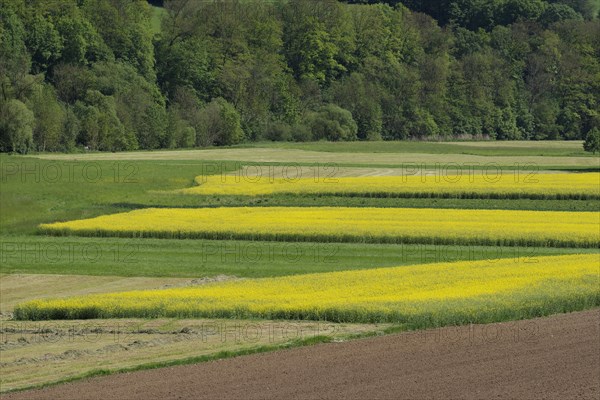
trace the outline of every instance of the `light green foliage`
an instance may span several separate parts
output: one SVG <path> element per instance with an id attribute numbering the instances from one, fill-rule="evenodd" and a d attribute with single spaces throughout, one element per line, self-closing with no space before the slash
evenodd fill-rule
<path id="1" fill-rule="evenodd" d="M 116 105 L 113 97 L 104 95 L 100 92 L 96 90 L 88 90 L 83 101 L 75 103 L 75 112 L 81 122 L 81 131 L 82 141 L 88 144 L 91 150 L 111 151 L 130 150 L 137 148 L 137 140 L 132 134 L 127 132 L 117 115 Z"/>
<path id="2" fill-rule="evenodd" d="M 346 70 L 346 66 L 342 62 L 345 58 L 343 51 L 343 31 L 346 26 L 344 22 L 345 16 L 341 6 L 335 0 L 329 0 L 318 2 L 307 2 L 299 0 L 292 0 L 286 8 L 285 6 L 284 15 L 283 48 L 288 64 L 293 71 L 296 78 L 314 80 L 322 84 L 326 84 Z"/>
<path id="3" fill-rule="evenodd" d="M 25 104 L 18 100 L 13 99 L 5 103 L 0 103 L 0 150 L 10 152 L 26 153 L 31 149 L 33 142 L 33 138 L 34 114 Z"/>
<path id="4" fill-rule="evenodd" d="M 63 123 L 63 128 L 62 133 L 60 137 L 60 146 L 63 151 L 72 151 L 75 147 L 77 138 L 79 134 L 81 126 L 79 120 L 75 114 L 72 108 L 66 108 Z"/>
<path id="5" fill-rule="evenodd" d="M 35 87 L 35 92 L 30 98 L 31 108 L 34 114 L 35 120 L 35 125 L 33 133 L 33 139 L 39 151 L 52 151 L 65 150 L 61 144 L 61 136 L 65 128 L 65 108 L 57 99 L 56 92 L 53 86 L 46 84 L 42 84 Z"/>
<path id="6" fill-rule="evenodd" d="M 154 67 L 154 56 L 152 40 L 153 35 L 151 25 L 152 11 L 147 2 L 141 1 L 115 0 L 91 0 L 84 2 L 83 10 L 86 16 L 102 37 L 104 41 L 112 51 L 117 59 L 121 59 L 127 63 L 133 65 L 142 76 L 151 79 L 155 76 Z"/>
<path id="7" fill-rule="evenodd" d="M 600 152 L 600 131 L 598 128 L 594 128 L 587 133 L 586 139 L 584 143 L 584 151 L 595 153 Z"/>

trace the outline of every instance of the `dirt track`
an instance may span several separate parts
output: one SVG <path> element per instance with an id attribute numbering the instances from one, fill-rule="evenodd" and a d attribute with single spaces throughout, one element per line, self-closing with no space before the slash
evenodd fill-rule
<path id="1" fill-rule="evenodd" d="M 161 399 L 335 398 L 377 399 L 382 398 L 406 399 L 429 398 L 554 398 L 558 399 L 587 398 L 600 398 L 600 309 L 527 321 L 415 332 L 334 344 L 319 345 L 199 364 L 109 376 L 38 390 L 5 395 L 2 399 Z"/>

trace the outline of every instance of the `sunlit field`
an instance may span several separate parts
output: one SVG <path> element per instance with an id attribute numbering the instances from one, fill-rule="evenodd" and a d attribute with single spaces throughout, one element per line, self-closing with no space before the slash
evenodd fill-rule
<path id="1" fill-rule="evenodd" d="M 15 313 L 17 319 L 49 319 L 193 317 L 250 318 L 317 320 L 340 322 L 387 322 L 406 323 L 421 327 L 439 324 L 477 323 L 540 316 L 566 309 L 578 310 L 600 305 L 600 290 L 597 285 L 599 255 L 593 254 L 549 257 L 450 263 L 386 268 L 361 271 L 327 273 L 213 284 L 198 288 L 187 288 L 94 295 L 56 300 L 36 300 L 16 306 Z"/>
<path id="2" fill-rule="evenodd" d="M 597 195 L 598 171 L 589 172 L 578 156 L 558 155 L 574 148 L 539 145 L 535 149 L 512 151 L 510 146 L 413 144 L 389 146 L 395 155 L 359 152 L 386 150 L 385 146 L 353 144 L 332 145 L 318 143 L 280 149 L 278 143 L 267 147 L 183 151 L 64 155 L 47 154 L 41 158 L 2 156 L 0 279 L 3 293 L 0 309 L 8 347 L 3 352 L 2 391 L 97 374 L 96 363 L 102 366 L 102 373 L 200 361 L 272 349 L 437 326 L 513 320 L 598 307 L 598 256 L 600 216 Z M 333 332 L 293 339 L 280 336 L 275 342 L 217 342 L 203 338 L 202 326 L 238 321 L 271 326 L 282 324 L 332 324 Z M 537 168 L 496 165 L 502 172 L 498 180 L 489 179 L 485 169 L 449 168 L 393 162 L 421 155 L 405 153 L 417 149 L 432 161 L 474 158 L 507 157 L 505 164 L 531 157 L 543 157 Z M 47 344 L 43 339 L 50 332 L 60 338 L 63 318 L 70 319 L 83 339 L 90 332 L 125 332 L 125 341 L 116 348 L 108 338 Z M 120 321 L 137 321 L 133 333 L 112 327 Z M 438 153 L 444 150 L 473 148 L 473 155 Z M 61 369 L 53 368 L 55 358 L 63 360 Z M 162 328 L 139 328 L 141 322 Z M 19 342 L 17 335 L 27 336 L 29 343 Z M 22 360 L 37 360 L 38 369 Z M 596 162 L 586 155 L 584 163 Z M 193 343 L 195 351 L 185 351 Z"/>
<path id="3" fill-rule="evenodd" d="M 313 207 L 273 207 L 241 208 L 229 207 L 225 208 L 176 209 L 169 208 L 136 210 L 127 213 L 102 216 L 90 219 L 40 225 L 42 232 L 53 234 L 76 234 L 86 236 L 154 237 L 165 238 L 193 238 L 302 241 L 361 242 L 451 244 L 516 245 L 582 247 L 597 247 L 599 243 L 600 212 L 562 212 L 483 210 L 442 210 L 432 209 Z"/>
<path id="4" fill-rule="evenodd" d="M 600 173 L 564 174 L 538 174 L 517 172 L 510 174 L 499 174 L 495 172 L 467 171 L 457 174 L 453 171 L 442 176 L 428 176 L 415 169 L 415 175 L 407 175 L 399 177 L 342 177 L 316 176 L 308 178 L 292 176 L 285 178 L 277 178 L 268 175 L 239 177 L 235 175 L 209 176 L 200 176 L 195 179 L 197 186 L 179 191 L 185 194 L 214 195 L 247 195 L 251 196 L 281 194 L 310 195 L 331 195 L 365 197 L 402 197 L 491 198 L 504 199 L 521 198 L 544 199 L 600 199 Z"/>

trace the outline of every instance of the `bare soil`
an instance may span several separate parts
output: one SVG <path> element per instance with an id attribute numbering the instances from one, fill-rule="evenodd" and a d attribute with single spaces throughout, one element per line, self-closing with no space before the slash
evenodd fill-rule
<path id="1" fill-rule="evenodd" d="M 600 399 L 600 309 L 524 321 L 445 328 L 398 334 L 346 342 L 325 344 L 204 363 L 101 377 L 37 390 L 3 395 L 2 399 L 243 399 L 315 399 L 352 399 L 493 398 Z"/>

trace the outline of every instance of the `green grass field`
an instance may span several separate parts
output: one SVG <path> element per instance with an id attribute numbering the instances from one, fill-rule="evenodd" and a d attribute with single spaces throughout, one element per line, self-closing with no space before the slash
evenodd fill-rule
<path id="1" fill-rule="evenodd" d="M 287 149 L 295 149 L 328 152 L 339 152 L 354 153 L 359 152 L 392 153 L 456 154 L 461 154 L 487 156 L 553 156 L 576 157 L 593 157 L 593 155 L 584 151 L 581 141 L 565 141 L 493 142 L 434 142 L 404 141 L 386 142 L 377 141 L 373 142 L 361 142 L 360 146 L 352 142 L 313 142 L 305 143 L 283 142 L 262 142 L 250 145 L 250 147 L 263 147 Z"/>
<path id="2" fill-rule="evenodd" d="M 422 245 L 404 244 L 400 245 L 343 243 L 265 242 L 197 240 L 97 238 L 75 237 L 4 236 L 0 245 L 2 250 L 0 274 L 68 274 L 133 277 L 208 277 L 223 274 L 232 276 L 253 278 L 360 269 L 439 262 L 500 258 L 531 259 L 546 255 L 593 253 L 595 249 L 581 249 L 534 247 L 508 247 L 453 245 Z"/>

